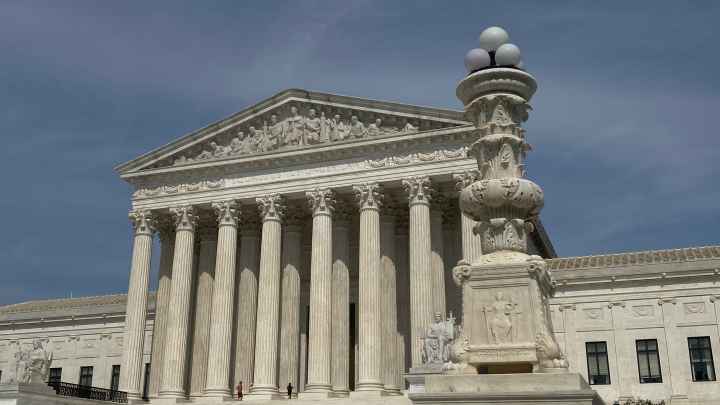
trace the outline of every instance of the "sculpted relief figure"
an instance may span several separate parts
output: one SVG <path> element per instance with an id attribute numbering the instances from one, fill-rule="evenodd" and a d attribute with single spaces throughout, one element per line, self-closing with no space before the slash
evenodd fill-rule
<path id="1" fill-rule="evenodd" d="M 297 108 L 298 107 L 292 106 L 290 110 L 290 117 L 286 120 L 287 127 L 287 131 L 285 137 L 285 144 L 290 146 L 303 145 L 303 129 L 304 123 L 303 117 L 299 115 Z"/>
<path id="2" fill-rule="evenodd" d="M 349 129 L 350 138 L 357 139 L 364 137 L 366 133 L 366 129 L 364 125 L 357 117 L 356 115 L 351 116 L 350 131 Z"/>
<path id="3" fill-rule="evenodd" d="M 340 115 L 335 115 L 331 123 L 331 128 L 332 132 L 331 141 L 342 141 L 346 139 L 349 135 L 350 128 L 344 124 L 341 119 Z"/>
<path id="4" fill-rule="evenodd" d="M 304 120 L 304 130 L 305 140 L 304 144 L 309 145 L 317 144 L 321 142 L 321 131 L 322 123 L 321 119 L 317 117 L 315 109 L 310 109 L 308 113 L 308 117 Z"/>
<path id="5" fill-rule="evenodd" d="M 520 312 L 516 309 L 518 304 L 513 302 L 510 298 L 506 298 L 502 292 L 497 292 L 495 296 L 492 304 L 483 308 L 487 328 L 491 342 L 495 344 L 510 343 L 515 340 L 516 334 L 514 318 Z"/>
<path id="6" fill-rule="evenodd" d="M 276 148 L 285 143 L 285 129 L 282 123 L 278 122 L 277 115 L 272 114 L 270 118 L 270 124 L 265 132 L 268 139 L 268 145 L 272 144 L 272 148 Z"/>
<path id="7" fill-rule="evenodd" d="M 367 132 L 369 136 L 376 136 L 381 135 L 382 131 L 382 126 L 381 128 L 382 121 L 379 117 L 374 122 L 368 125 Z"/>
<path id="8" fill-rule="evenodd" d="M 423 364 L 443 364 L 449 362 L 450 348 L 452 343 L 455 338 L 455 319 L 451 314 L 447 321 L 444 321 L 441 314 L 438 311 L 435 315 L 434 322 L 428 326 L 425 336 L 422 340 L 422 355 L 421 359 Z"/>

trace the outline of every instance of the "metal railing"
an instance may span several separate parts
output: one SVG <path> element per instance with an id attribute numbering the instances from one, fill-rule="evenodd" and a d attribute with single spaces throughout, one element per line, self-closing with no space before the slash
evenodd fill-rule
<path id="1" fill-rule="evenodd" d="M 64 382 L 49 382 L 48 385 L 54 389 L 57 395 L 81 398 L 125 404 L 128 402 L 126 392 L 95 387 L 68 383 Z"/>

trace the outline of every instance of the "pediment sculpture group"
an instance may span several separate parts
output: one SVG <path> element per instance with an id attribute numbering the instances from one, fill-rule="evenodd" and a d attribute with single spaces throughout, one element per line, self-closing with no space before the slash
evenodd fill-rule
<path id="1" fill-rule="evenodd" d="M 376 118 L 373 122 L 366 124 L 353 114 L 347 122 L 338 113 L 331 118 L 326 116 L 324 112 L 319 113 L 313 108 L 309 109 L 306 116 L 300 114 L 297 107 L 292 106 L 288 117 L 279 121 L 277 114 L 270 114 L 269 121 L 263 121 L 262 127 L 248 126 L 247 132 L 239 130 L 229 143 L 223 145 L 215 141 L 209 142 L 204 149 L 193 157 L 182 155 L 174 160 L 173 165 L 177 165 L 231 156 L 266 152 L 274 150 L 295 147 L 309 146 L 318 144 L 364 138 L 396 133 L 410 133 L 419 130 L 404 118 L 400 128 L 384 126 L 382 118 Z"/>
<path id="2" fill-rule="evenodd" d="M 32 346 L 26 349 L 20 347 L 14 355 L 14 367 L 15 375 L 9 375 L 8 379 L 2 383 L 42 384 L 47 383 L 50 369 L 53 359 L 53 353 L 46 351 L 40 339 L 33 340 Z"/>

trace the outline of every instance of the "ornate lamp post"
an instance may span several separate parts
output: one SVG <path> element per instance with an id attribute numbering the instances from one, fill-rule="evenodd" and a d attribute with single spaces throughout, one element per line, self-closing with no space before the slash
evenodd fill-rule
<path id="1" fill-rule="evenodd" d="M 592 404 L 598 398 L 579 374 L 568 372 L 568 365 L 553 335 L 548 302 L 552 294 L 552 283 L 543 258 L 527 253 L 528 237 L 534 228 L 533 223 L 543 205 L 543 193 L 540 187 L 525 177 L 524 160 L 530 148 L 521 125 L 528 118 L 529 102 L 537 87 L 534 77 L 523 70 L 519 48 L 508 42 L 509 36 L 501 27 L 490 27 L 479 36 L 480 47 L 467 52 L 465 63 L 469 73 L 457 86 L 457 96 L 464 104 L 467 117 L 475 124 L 477 135 L 469 153 L 478 160 L 479 177 L 460 191 L 460 206 L 463 212 L 478 222 L 473 231 L 480 235 L 483 254 L 473 258 L 473 263 L 461 262 L 453 270 L 454 281 L 461 286 L 464 312 L 461 332 L 450 346 L 450 361 L 443 366 L 443 374 L 424 375 L 424 392 L 409 394 L 413 402 L 426 404 L 453 403 L 553 403 Z"/>

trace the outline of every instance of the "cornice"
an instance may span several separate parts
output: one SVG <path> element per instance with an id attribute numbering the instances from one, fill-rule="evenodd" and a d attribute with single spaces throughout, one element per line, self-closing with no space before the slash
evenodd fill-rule
<path id="1" fill-rule="evenodd" d="M 112 316 L 120 311 L 124 314 L 127 298 L 127 294 L 114 294 L 110 295 L 41 300 L 13 304 L 0 307 L 0 323 L 46 320 L 62 318 L 74 318 L 101 315 Z M 154 308 L 155 292 L 149 292 L 148 297 L 148 308 Z M 110 309 L 114 306 L 118 309 Z"/>
<path id="2" fill-rule="evenodd" d="M 662 263 L 669 263 L 688 262 L 712 259 L 720 259 L 720 246 L 708 246 L 704 247 L 693 247 L 676 249 L 630 252 L 614 254 L 559 258 L 546 260 L 549 270 L 570 270 L 600 268 L 608 268 L 647 265 Z"/>

